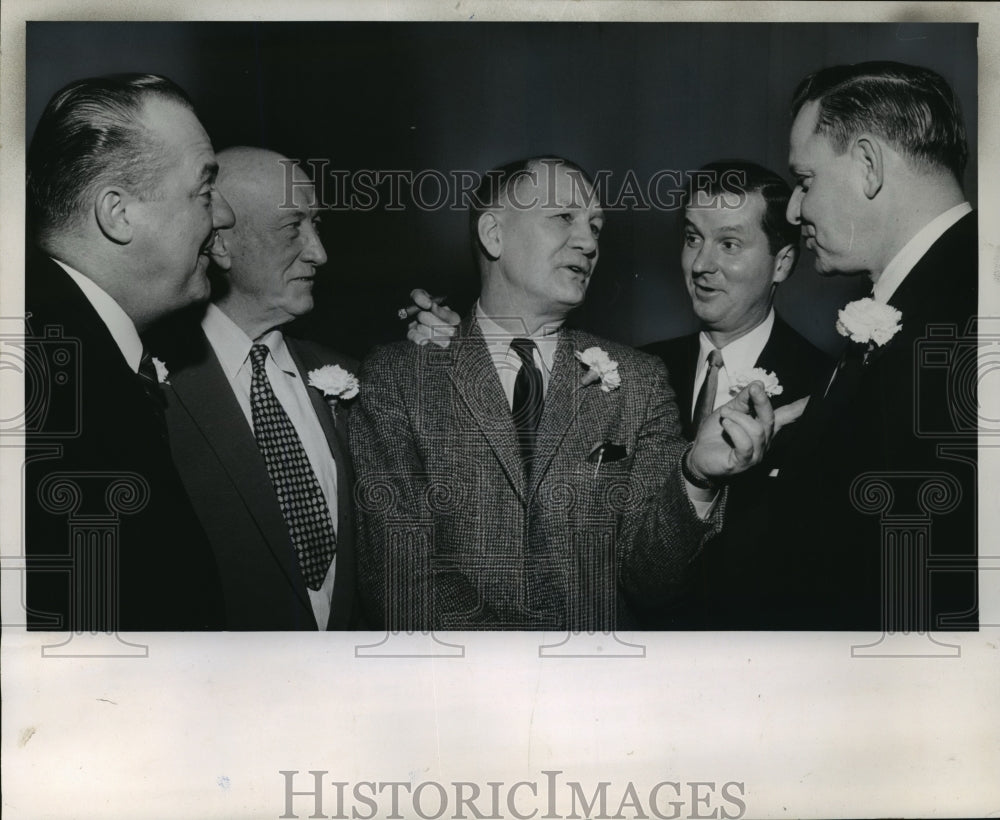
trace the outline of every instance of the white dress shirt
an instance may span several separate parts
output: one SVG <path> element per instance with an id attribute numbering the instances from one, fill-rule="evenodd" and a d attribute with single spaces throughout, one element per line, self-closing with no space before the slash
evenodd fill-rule
<path id="1" fill-rule="evenodd" d="M 485 314 L 477 301 L 475 308 L 475 314 L 503 388 L 509 407 L 513 408 L 513 395 L 516 378 L 522 364 L 520 357 L 511 348 L 511 343 L 514 338 L 528 338 L 535 343 L 536 349 L 533 354 L 535 364 L 541 369 L 543 384 L 543 397 L 547 391 L 558 343 L 559 325 L 544 326 L 529 336 L 523 335 L 516 336 L 502 327 Z"/>
<path id="2" fill-rule="evenodd" d="M 763 322 L 749 332 L 720 349 L 723 359 L 723 365 L 719 369 L 718 387 L 713 410 L 731 400 L 730 387 L 743 375 L 756 366 L 757 361 L 767 343 L 775 321 L 775 314 L 772 308 Z M 709 353 L 715 348 L 705 331 L 699 334 L 700 353 L 695 375 L 691 407 L 692 415 L 696 405 L 699 391 L 707 376 Z"/>
<path id="3" fill-rule="evenodd" d="M 913 268 L 941 236 L 964 216 L 972 211 L 971 205 L 966 201 L 940 214 L 921 229 L 891 260 L 874 284 L 873 297 L 877 302 L 886 303 Z"/>
<path id="4" fill-rule="evenodd" d="M 250 393 L 253 369 L 249 354 L 254 343 L 264 344 L 271 350 L 265 365 L 265 371 L 277 399 L 289 417 L 302 443 L 311 466 L 318 480 L 329 508 L 335 533 L 338 527 L 337 484 L 336 467 L 327 438 L 313 408 L 307 389 L 293 360 L 280 330 L 272 330 L 253 341 L 216 305 L 209 304 L 201 327 L 218 358 L 249 426 L 253 430 Z M 320 589 L 316 591 L 306 588 L 319 628 L 325 629 L 329 619 L 336 566 L 336 555 Z"/>
<path id="5" fill-rule="evenodd" d="M 108 329 L 130 369 L 137 374 L 143 352 L 143 345 L 133 322 L 121 306 L 105 291 L 91 279 L 58 259 L 54 259 L 67 273 L 80 289 Z"/>

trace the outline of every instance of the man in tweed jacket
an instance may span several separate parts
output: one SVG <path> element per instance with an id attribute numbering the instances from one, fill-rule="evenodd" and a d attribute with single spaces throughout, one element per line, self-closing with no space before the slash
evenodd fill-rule
<path id="1" fill-rule="evenodd" d="M 481 297 L 447 349 L 403 343 L 379 349 L 364 364 L 360 402 L 350 422 L 350 443 L 358 475 L 359 578 L 368 618 L 391 629 L 610 629 L 635 626 L 645 607 L 658 604 L 677 589 L 685 568 L 704 540 L 719 530 L 725 500 L 718 495 L 719 480 L 760 460 L 772 432 L 774 417 L 759 384 L 713 416 L 688 450 L 680 432 L 678 410 L 662 364 L 650 356 L 579 331 L 560 328 L 568 312 L 582 303 L 596 260 L 603 216 L 587 175 L 567 160 L 544 158 L 515 163 L 486 175 L 470 213 L 482 279 Z M 527 453 L 518 408 L 520 370 L 534 365 L 545 401 Z M 602 360 L 603 376 L 578 359 L 585 352 Z M 527 338 L 531 354 L 514 353 Z"/>

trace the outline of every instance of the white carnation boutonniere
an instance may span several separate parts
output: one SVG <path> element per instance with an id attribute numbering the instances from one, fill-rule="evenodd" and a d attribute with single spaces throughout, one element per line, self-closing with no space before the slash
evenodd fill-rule
<path id="1" fill-rule="evenodd" d="M 868 345 L 864 360 L 867 364 L 868 355 L 875 347 L 886 345 L 901 328 L 902 313 L 897 309 L 868 297 L 850 302 L 842 309 L 838 311 L 837 330 L 842 336 L 849 337 L 853 342 Z"/>
<path id="2" fill-rule="evenodd" d="M 157 379 L 159 384 L 169 385 L 170 384 L 168 380 L 169 373 L 168 369 L 163 361 L 155 357 L 151 357 L 156 373 Z"/>
<path id="3" fill-rule="evenodd" d="M 739 375 L 732 383 L 729 390 L 731 395 L 736 395 L 753 381 L 758 381 L 763 384 L 767 397 L 771 398 L 783 394 L 783 388 L 776 374 L 761 368 L 755 367 Z"/>
<path id="4" fill-rule="evenodd" d="M 326 365 L 322 367 L 308 371 L 308 385 L 320 390 L 326 399 L 332 411 L 336 410 L 337 404 L 341 401 L 347 401 L 357 396 L 359 392 L 359 382 L 354 374 L 338 365 Z"/>
<path id="5" fill-rule="evenodd" d="M 574 356 L 589 369 L 581 381 L 583 386 L 599 382 L 602 390 L 607 393 L 621 386 L 621 377 L 618 371 L 618 363 L 610 358 L 602 348 L 594 346 L 587 349 L 582 352 L 575 351 Z"/>

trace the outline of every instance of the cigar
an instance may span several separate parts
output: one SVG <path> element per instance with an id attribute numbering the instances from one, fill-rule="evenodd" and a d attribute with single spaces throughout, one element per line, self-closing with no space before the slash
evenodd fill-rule
<path id="1" fill-rule="evenodd" d="M 412 304 L 406 307 L 398 309 L 396 314 L 399 320 L 404 321 L 408 320 L 424 309 L 414 304 Z M 431 301 L 436 305 L 441 305 L 447 300 L 447 294 L 435 297 L 431 297 Z"/>

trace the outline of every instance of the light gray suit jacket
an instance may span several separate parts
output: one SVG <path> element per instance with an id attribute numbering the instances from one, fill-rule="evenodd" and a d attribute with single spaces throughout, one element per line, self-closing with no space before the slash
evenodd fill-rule
<path id="1" fill-rule="evenodd" d="M 256 441 L 215 353 L 199 329 L 200 336 L 176 362 L 166 359 L 170 369 L 166 415 L 174 460 L 215 553 L 223 583 L 228 630 L 297 630 L 317 628 L 304 581 L 267 468 Z M 307 390 L 336 462 L 338 489 L 338 523 L 337 564 L 328 629 L 346 629 L 355 625 L 356 578 L 351 493 L 354 481 L 342 420 L 336 421 L 321 392 L 313 388 Z M 306 381 L 309 369 L 335 363 L 354 371 L 354 363 L 315 344 L 286 337 L 287 345 L 301 377 Z"/>
<path id="2" fill-rule="evenodd" d="M 524 475 L 509 407 L 478 323 L 467 318 L 449 349 L 403 343 L 378 349 L 364 362 L 360 402 L 350 419 L 350 443 L 358 477 L 359 573 L 367 620 L 396 629 L 608 629 L 635 626 L 644 608 L 657 606 L 678 590 L 684 571 L 703 542 L 720 528 L 724 497 L 708 521 L 699 520 L 686 494 L 679 461 L 686 444 L 681 435 L 678 411 L 664 366 L 653 357 L 580 331 L 561 330 L 539 430 L 531 476 Z M 598 384 L 581 384 L 586 371 L 573 352 L 601 346 L 619 365 L 622 387 L 605 393 Z M 608 444 L 599 465 L 595 449 Z"/>

